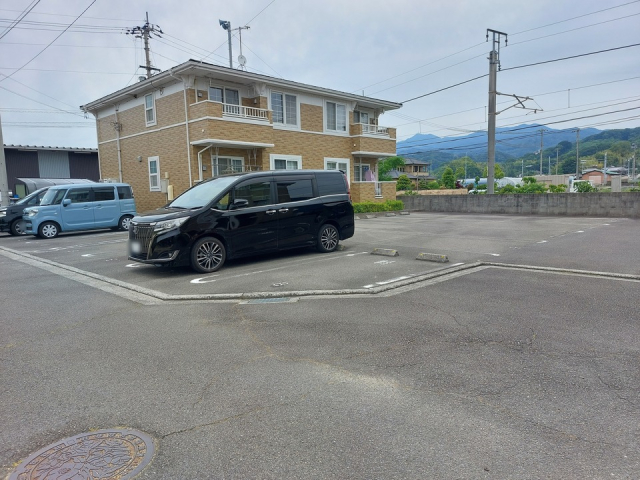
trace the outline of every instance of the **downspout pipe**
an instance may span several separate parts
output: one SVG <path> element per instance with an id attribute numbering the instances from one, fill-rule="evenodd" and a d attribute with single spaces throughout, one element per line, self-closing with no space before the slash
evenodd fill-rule
<path id="1" fill-rule="evenodd" d="M 115 112 L 115 125 L 114 127 L 116 132 L 117 150 L 118 164 L 119 182 L 121 183 L 123 182 L 122 165 L 121 151 L 120 136 L 120 125 L 118 119 L 118 114 L 119 106 L 114 104 Z"/>
<path id="2" fill-rule="evenodd" d="M 209 145 L 198 152 L 198 161 L 199 175 L 199 179 L 200 183 L 203 179 L 202 168 L 202 153 L 211 148 L 214 145 Z"/>
<path id="3" fill-rule="evenodd" d="M 173 69 L 170 69 L 169 72 L 170 76 L 182 82 L 183 86 L 184 105 L 185 115 L 186 140 L 187 148 L 188 170 L 189 183 L 189 187 L 193 186 L 192 174 L 191 163 L 191 150 L 189 130 L 189 125 L 188 108 L 186 87 L 186 83 L 183 78 L 177 76 L 173 73 Z M 201 170 L 199 175 L 202 176 Z"/>

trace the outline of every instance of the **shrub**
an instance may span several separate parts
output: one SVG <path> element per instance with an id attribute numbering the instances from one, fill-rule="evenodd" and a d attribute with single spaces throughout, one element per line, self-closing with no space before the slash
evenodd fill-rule
<path id="1" fill-rule="evenodd" d="M 396 185 L 396 190 L 411 190 L 413 187 L 413 183 L 408 177 L 408 176 L 403 174 L 399 176 Z"/>
<path id="2" fill-rule="evenodd" d="M 396 211 L 400 211 L 404 209 L 404 203 L 400 200 L 388 200 L 382 203 L 373 202 L 369 202 L 353 203 L 354 213 L 368 213 L 379 212 Z"/>
<path id="3" fill-rule="evenodd" d="M 562 184 L 558 185 L 549 185 L 549 192 L 552 193 L 562 193 L 566 191 L 566 185 Z"/>
<path id="4" fill-rule="evenodd" d="M 440 185 L 438 181 L 429 181 L 431 182 L 427 182 L 427 187 L 425 187 L 429 190 L 435 190 L 440 189 Z"/>

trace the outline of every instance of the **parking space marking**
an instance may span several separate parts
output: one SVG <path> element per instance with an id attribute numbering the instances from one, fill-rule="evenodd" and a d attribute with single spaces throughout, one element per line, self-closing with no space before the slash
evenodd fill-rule
<path id="1" fill-rule="evenodd" d="M 209 280 L 212 278 L 217 277 L 220 275 L 218 274 L 215 275 L 206 277 L 202 277 L 194 279 L 189 282 L 192 284 L 204 284 L 214 282 L 217 280 L 215 279 Z"/>
<path id="2" fill-rule="evenodd" d="M 102 245 L 106 245 L 113 244 L 123 243 L 127 241 L 127 239 L 119 239 L 117 240 L 107 240 L 89 244 L 79 244 L 67 246 L 55 247 L 51 247 L 47 249 L 43 249 L 37 250 L 27 251 L 27 253 L 35 254 L 42 253 L 48 253 L 54 251 L 56 252 L 64 250 L 69 250 L 78 248 L 95 247 Z M 29 241 L 24 243 L 30 243 Z"/>
<path id="3" fill-rule="evenodd" d="M 373 263 L 375 264 L 386 265 L 390 264 L 395 263 L 395 261 L 383 260 L 379 261 Z"/>
<path id="4" fill-rule="evenodd" d="M 387 285 L 396 282 L 408 279 L 413 277 L 416 275 L 411 275 L 407 276 L 403 276 L 394 278 L 389 280 L 378 282 L 374 284 L 366 285 L 362 287 L 367 289 L 372 288 L 378 286 Z"/>
<path id="5" fill-rule="evenodd" d="M 125 267 L 130 268 L 137 268 L 142 266 L 142 264 L 134 263 L 130 264 L 125 265 Z"/>

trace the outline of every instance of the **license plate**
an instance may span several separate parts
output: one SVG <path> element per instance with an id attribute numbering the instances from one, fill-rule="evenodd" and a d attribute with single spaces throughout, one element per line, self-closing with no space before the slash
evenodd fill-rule
<path id="1" fill-rule="evenodd" d="M 141 253 L 141 246 L 140 242 L 136 241 L 132 241 L 131 243 L 130 241 L 130 250 L 132 254 L 137 254 Z"/>

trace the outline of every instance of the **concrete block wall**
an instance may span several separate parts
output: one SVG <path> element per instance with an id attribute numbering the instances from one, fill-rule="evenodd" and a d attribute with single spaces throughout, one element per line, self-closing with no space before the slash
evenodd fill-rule
<path id="1" fill-rule="evenodd" d="M 457 195 L 435 196 L 398 196 L 404 203 L 405 209 L 414 211 L 462 213 L 507 214 L 512 214 L 555 216 L 582 216 L 632 218 L 640 218 L 640 192 L 625 192 L 623 193 L 594 193 L 574 194 L 568 193 L 497 195 Z"/>

